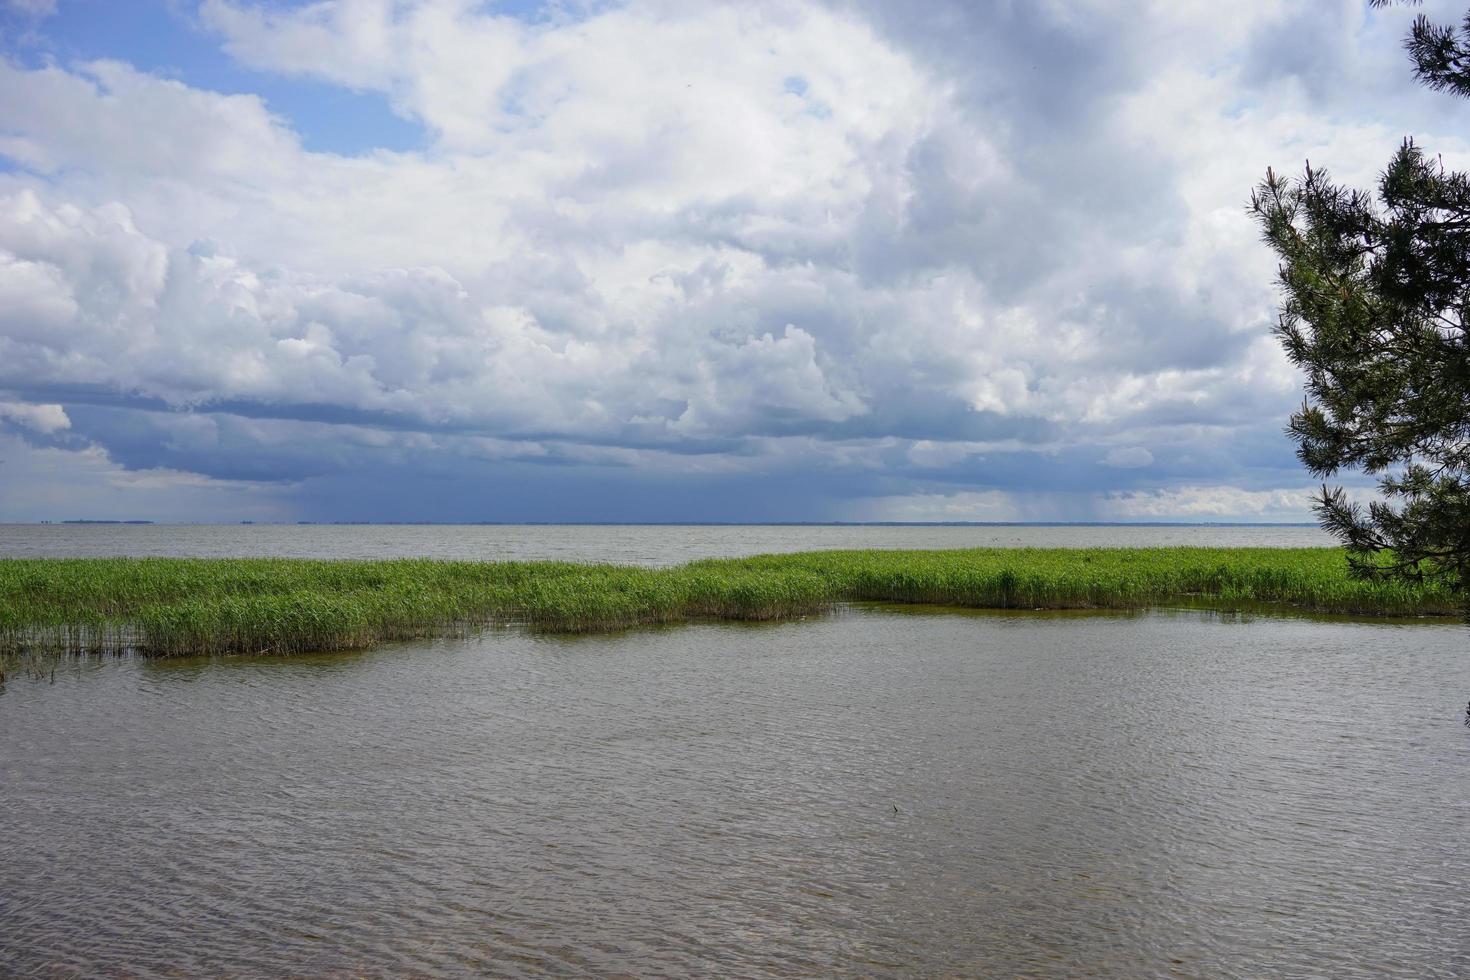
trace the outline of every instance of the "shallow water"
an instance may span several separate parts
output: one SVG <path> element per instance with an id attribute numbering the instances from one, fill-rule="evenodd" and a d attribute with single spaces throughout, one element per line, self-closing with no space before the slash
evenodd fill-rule
<path id="1" fill-rule="evenodd" d="M 0 525 L 0 557 L 62 557 L 129 556 L 369 558 L 426 557 L 469 560 L 521 560 L 544 559 L 666 565 L 702 558 L 827 549 L 882 548 L 934 549 L 976 547 L 1140 547 L 1185 545 L 1219 547 L 1330 547 L 1335 542 L 1316 527 L 1295 525 L 698 525 L 683 526 L 602 525 Z"/>
<path id="2" fill-rule="evenodd" d="M 959 614 L 856 608 L 829 617 L 771 626 L 708 625 L 568 639 L 509 631 L 348 656 L 71 664 L 50 677 L 11 677 L 0 708 L 0 975 L 801 975 L 1462 977 L 1470 974 L 1470 731 L 1461 723 L 1470 680 L 1470 637 L 1461 626 L 1331 623 L 1176 612 L 1119 615 Z"/>

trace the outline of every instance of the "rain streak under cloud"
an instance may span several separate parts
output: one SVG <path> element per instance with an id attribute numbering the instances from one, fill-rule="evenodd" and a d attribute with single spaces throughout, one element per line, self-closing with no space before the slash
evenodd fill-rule
<path id="1" fill-rule="evenodd" d="M 1306 158 L 1366 185 L 1406 133 L 1450 162 L 1467 160 L 1465 105 L 1416 88 L 1398 44 L 1411 12 L 1359 3 L 1069 2 L 778 2 L 475 3 L 462 0 L 99 4 L 0 0 L 0 520 L 88 517 L 206 520 L 1304 520 L 1310 483 L 1281 431 L 1301 386 L 1272 337 L 1274 265 L 1243 205 L 1267 165 L 1296 170 Z M 1429 2 L 1424 11 L 1453 19 L 1461 8 Z"/>

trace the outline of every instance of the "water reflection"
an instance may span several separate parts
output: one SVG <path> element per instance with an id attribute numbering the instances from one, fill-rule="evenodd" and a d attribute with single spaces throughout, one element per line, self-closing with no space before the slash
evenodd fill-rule
<path id="1" fill-rule="evenodd" d="M 180 974 L 497 974 L 1455 976 L 1470 970 L 1463 932 L 1470 732 L 1456 722 L 1470 673 L 1462 628 L 1267 620 L 1236 622 L 1193 612 L 1093 616 L 921 615 L 855 608 L 835 617 L 766 627 L 701 626 L 600 637 L 544 637 L 510 631 L 342 657 L 153 663 L 114 661 L 59 673 L 55 685 L 14 678 L 0 705 L 0 958 L 6 972 Z"/>

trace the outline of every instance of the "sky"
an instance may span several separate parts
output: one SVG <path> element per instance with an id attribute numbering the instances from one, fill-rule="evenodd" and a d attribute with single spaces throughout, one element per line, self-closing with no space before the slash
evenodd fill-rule
<path id="1" fill-rule="evenodd" d="M 0 0 L 0 522 L 83 518 L 176 521 L 1308 521 L 1313 488 L 1282 428 L 1302 399 L 1301 380 L 1275 342 L 1275 264 L 1245 206 L 1267 166 L 1294 173 L 1307 161 L 1367 187 L 1407 134 L 1455 167 L 1470 165 L 1470 104 L 1416 87 L 1400 43 L 1414 9 L 1369 10 L 1363 0 L 934 0 L 918 5 L 896 0 L 513 0 L 128 0 Z M 1465 0 L 1418 8 L 1441 21 L 1463 17 Z"/>

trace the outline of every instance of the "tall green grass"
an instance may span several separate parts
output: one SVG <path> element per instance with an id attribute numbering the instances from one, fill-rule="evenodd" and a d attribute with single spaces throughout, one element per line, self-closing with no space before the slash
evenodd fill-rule
<path id="1" fill-rule="evenodd" d="M 1132 608 L 1182 602 L 1237 609 L 1272 603 L 1314 612 L 1383 616 L 1457 614 L 1456 598 L 1435 586 L 1353 580 L 1337 549 L 978 549 L 958 551 L 832 551 L 700 561 L 667 569 L 548 562 L 334 561 L 264 559 L 0 559 L 0 651 L 135 652 L 156 656 L 248 652 L 289 653 L 348 649 L 494 624 L 518 623 L 556 631 L 595 631 L 697 619 L 770 620 L 820 612 L 838 603 L 863 600 L 1022 609 Z"/>

